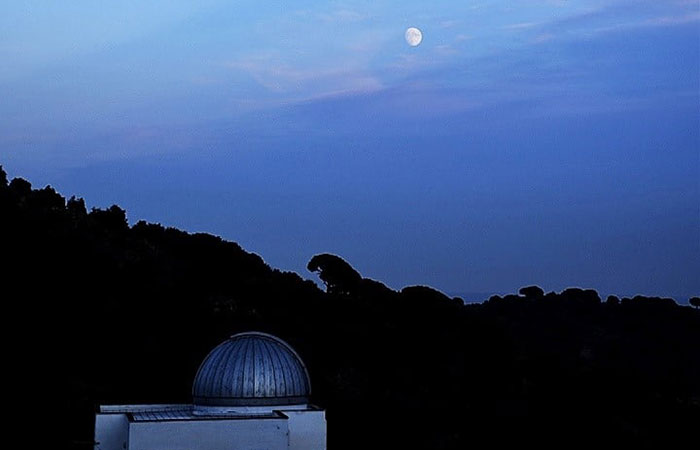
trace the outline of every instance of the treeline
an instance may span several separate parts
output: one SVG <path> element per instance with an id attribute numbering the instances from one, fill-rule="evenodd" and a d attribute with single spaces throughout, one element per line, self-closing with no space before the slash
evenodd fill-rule
<path id="1" fill-rule="evenodd" d="M 335 255 L 315 255 L 307 265 L 326 285 L 325 291 L 295 274 L 271 269 L 259 256 L 245 252 L 238 245 L 207 234 L 193 234 L 141 221 L 130 227 L 124 210 L 116 206 L 88 211 L 80 198 L 65 199 L 51 188 L 36 189 L 18 177 L 10 182 L 0 167 L 0 247 L 3 259 L 2 296 L 5 313 L 6 371 L 9 375 L 7 400 L 19 422 L 30 418 L 48 431 L 26 438 L 52 442 L 51 448 L 90 448 L 95 405 L 109 403 L 189 402 L 193 374 L 208 351 L 232 333 L 248 330 L 266 331 L 282 337 L 297 349 L 310 369 L 314 402 L 327 409 L 330 449 L 385 448 L 453 449 L 520 444 L 547 446 L 620 445 L 643 448 L 670 447 L 694 436 L 700 419 L 700 311 L 668 299 L 642 297 L 601 300 L 595 291 L 576 289 L 546 294 L 538 287 L 523 288 L 519 295 L 495 296 L 480 304 L 466 305 L 431 288 L 417 285 L 394 292 L 380 282 L 364 278 L 346 262 Z"/>

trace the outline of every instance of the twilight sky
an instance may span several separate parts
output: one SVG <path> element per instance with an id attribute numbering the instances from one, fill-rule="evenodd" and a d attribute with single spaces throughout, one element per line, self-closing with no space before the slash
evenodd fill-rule
<path id="1" fill-rule="evenodd" d="M 315 279 L 304 267 L 314 253 L 338 253 L 364 275 L 396 288 L 424 283 L 447 292 L 513 292 L 523 285 L 538 284 L 548 291 L 579 285 L 604 293 L 688 296 L 700 294 L 700 4 L 695 0 L 293 1 L 48 1 L 25 1 L 0 4 L 0 162 L 11 176 L 25 177 L 39 187 L 50 184 L 63 194 L 83 196 L 89 206 L 108 207 L 115 202 L 127 210 L 131 224 L 142 219 L 192 231 L 215 233 L 261 255 L 270 265 Z M 423 30 L 423 43 L 416 48 L 406 45 L 403 32 L 412 25 Z"/>

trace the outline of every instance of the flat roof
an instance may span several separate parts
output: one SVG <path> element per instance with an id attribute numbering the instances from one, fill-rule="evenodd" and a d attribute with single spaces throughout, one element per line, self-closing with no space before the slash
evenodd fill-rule
<path id="1" fill-rule="evenodd" d="M 218 421 L 222 420 L 227 421 L 236 420 L 267 419 L 278 419 L 287 420 L 289 417 L 278 411 L 274 411 L 269 413 L 249 414 L 221 415 L 195 415 L 191 410 L 177 410 L 154 412 L 126 413 L 130 422 L 159 422 L 182 421 L 210 421 L 214 420 Z"/>
<path id="2" fill-rule="evenodd" d="M 248 412 L 240 414 L 216 414 L 206 415 L 193 413 L 193 405 L 182 404 L 184 405 L 100 405 L 100 413 L 105 414 L 125 414 L 130 422 L 155 422 L 178 421 L 197 421 L 230 420 L 273 419 L 280 419 L 285 420 L 289 418 L 283 413 L 275 410 L 268 412 Z"/>

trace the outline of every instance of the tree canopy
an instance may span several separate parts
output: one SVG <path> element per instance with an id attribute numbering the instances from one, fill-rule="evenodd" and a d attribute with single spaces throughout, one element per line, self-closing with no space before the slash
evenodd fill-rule
<path id="1" fill-rule="evenodd" d="M 639 296 L 603 302 L 593 289 L 571 288 L 557 293 L 530 286 L 513 293 L 470 305 L 428 286 L 410 286 L 397 291 L 363 276 L 338 255 L 322 254 L 312 257 L 307 266 L 326 283 L 327 293 L 299 275 L 270 268 L 262 258 L 216 236 L 139 221 L 130 227 L 125 210 L 117 206 L 87 209 L 82 198 L 65 199 L 51 187 L 35 189 L 24 179 L 2 182 L 4 172 L 0 171 L 0 247 L 5 265 L 0 286 L 5 315 L 13 324 L 11 334 L 6 326 L 8 391 L 6 400 L 18 421 L 37 416 L 36 405 L 51 405 L 57 412 L 42 428 L 42 435 L 52 440 L 45 447 L 80 449 L 92 440 L 95 405 L 109 403 L 188 403 L 196 367 L 213 347 L 235 332 L 257 330 L 279 335 L 299 352 L 308 367 L 314 388 L 312 401 L 328 410 L 329 448 L 341 450 L 366 446 L 366 436 L 372 435 L 376 447 L 447 449 L 533 445 L 618 445 L 626 447 L 678 447 L 693 439 L 700 412 L 700 310 L 678 304 L 671 299 Z"/>
<path id="2" fill-rule="evenodd" d="M 312 257 L 307 266 L 307 270 L 318 273 L 320 279 L 324 282 L 327 292 L 331 294 L 350 294 L 356 292 L 362 278 L 360 274 L 349 264 L 344 260 L 336 255 L 328 254 L 320 254 Z"/>

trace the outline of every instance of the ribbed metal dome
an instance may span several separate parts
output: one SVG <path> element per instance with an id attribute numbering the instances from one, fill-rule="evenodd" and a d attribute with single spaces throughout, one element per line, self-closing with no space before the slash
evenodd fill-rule
<path id="1" fill-rule="evenodd" d="M 257 332 L 246 332 L 232 336 L 212 350 L 200 365 L 193 384 L 193 400 L 195 405 L 216 406 L 231 406 L 284 405 L 309 403 L 310 383 L 307 370 L 297 353 L 286 343 L 280 339 L 268 334 Z"/>

